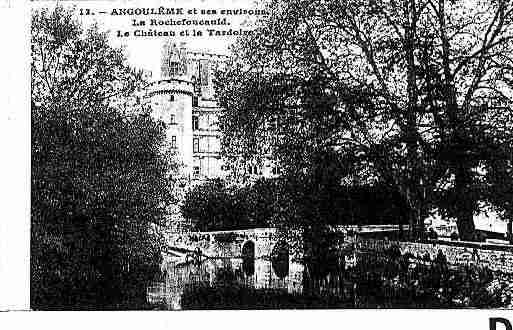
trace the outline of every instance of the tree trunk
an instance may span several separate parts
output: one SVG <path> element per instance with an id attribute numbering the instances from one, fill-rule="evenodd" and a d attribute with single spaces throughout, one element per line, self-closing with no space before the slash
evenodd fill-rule
<path id="1" fill-rule="evenodd" d="M 510 219 L 507 224 L 507 239 L 511 245 L 512 243 L 513 245 L 513 220 L 511 219 Z"/>
<path id="2" fill-rule="evenodd" d="M 419 210 L 416 208 L 411 208 L 409 217 L 410 221 L 410 239 L 415 240 L 416 240 L 422 237 L 423 233 L 423 226 L 421 223 L 421 219 Z"/>
<path id="3" fill-rule="evenodd" d="M 460 210 L 457 219 L 457 225 L 460 239 L 466 241 L 471 241 L 476 240 L 475 230 L 475 226 L 473 220 L 473 214 L 472 210 Z"/>
<path id="4" fill-rule="evenodd" d="M 416 5 L 414 0 L 404 1 L 404 17 L 408 23 L 404 25 L 405 32 L 404 33 L 405 37 L 403 47 L 407 63 L 407 93 L 408 97 L 407 112 L 405 115 L 406 123 L 405 134 L 407 150 L 407 190 L 406 194 L 409 207 L 409 227 L 410 239 L 418 239 L 421 233 L 419 229 L 421 229 L 420 203 L 418 191 L 420 184 L 420 171 L 421 171 L 419 159 L 417 116 L 418 92 L 417 79 L 417 70 L 415 62 L 416 18 Z"/>
<path id="5" fill-rule="evenodd" d="M 457 200 L 456 203 L 456 214 L 458 230 L 460 239 L 465 240 L 471 240 L 475 239 L 475 229 L 473 219 L 473 209 L 475 202 L 473 199 L 470 189 L 472 182 L 472 176 L 470 170 L 465 161 L 464 155 L 459 155 L 463 158 L 455 159 L 455 191 Z M 445 1 L 440 0 L 438 5 L 440 32 L 442 43 L 442 52 L 445 87 L 445 95 L 449 125 L 452 132 L 448 137 L 447 143 L 461 143 L 457 133 L 460 129 L 461 121 L 458 114 L 458 107 L 456 90 L 454 84 L 453 75 L 450 68 L 450 40 L 447 35 L 445 17 Z M 458 146 L 455 151 L 458 151 Z"/>
<path id="6" fill-rule="evenodd" d="M 474 199 L 472 192 L 470 188 L 472 183 L 472 172 L 463 164 L 458 164 L 456 169 L 455 188 L 455 193 L 457 198 L 456 207 L 456 211 L 457 225 L 460 239 L 462 240 L 471 241 L 476 239 L 475 231 L 475 227 L 473 219 L 473 210 L 476 202 Z"/>
<path id="7" fill-rule="evenodd" d="M 422 233 L 421 218 L 421 214 L 418 200 L 413 195 L 410 189 L 407 189 L 406 195 L 407 199 L 408 211 L 408 223 L 409 227 L 408 230 L 410 240 L 416 240 L 421 237 Z"/>

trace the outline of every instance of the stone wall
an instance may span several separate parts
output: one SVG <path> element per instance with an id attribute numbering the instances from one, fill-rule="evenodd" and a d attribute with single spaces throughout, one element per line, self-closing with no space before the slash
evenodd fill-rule
<path id="1" fill-rule="evenodd" d="M 255 258 L 264 258 L 270 256 L 274 247 L 281 241 L 285 241 L 290 247 L 290 256 L 294 258 L 300 257 L 299 252 L 302 248 L 298 248 L 298 242 L 293 236 L 287 237 L 280 235 L 276 229 L 270 228 L 259 228 L 255 229 L 228 231 L 194 232 L 184 234 L 175 234 L 168 235 L 168 246 L 181 249 L 192 250 L 200 249 L 204 255 L 211 257 L 230 258 L 241 257 L 243 245 L 249 242 L 255 243 Z"/>
<path id="2" fill-rule="evenodd" d="M 420 259 L 428 254 L 431 260 L 435 258 L 439 251 L 442 251 L 446 257 L 449 264 L 454 265 L 466 265 L 472 263 L 487 267 L 494 271 L 509 274 L 513 274 L 513 247 L 509 246 L 463 242 L 455 242 L 433 241 L 433 243 L 419 243 L 395 241 L 390 241 L 370 239 L 363 239 L 349 238 L 347 243 L 354 243 L 357 250 L 362 250 L 383 251 L 392 246 L 397 245 L 403 254 L 409 252 Z"/>
<path id="3" fill-rule="evenodd" d="M 381 252 L 395 245 L 399 246 L 401 253 L 410 253 L 419 259 L 425 258 L 428 254 L 431 260 L 435 259 L 440 250 L 444 255 L 450 265 L 466 265 L 472 263 L 486 266 L 492 270 L 506 274 L 513 274 L 513 246 L 499 245 L 467 242 L 435 241 L 428 243 L 420 243 L 362 238 L 347 236 L 344 245 L 354 245 L 357 251 L 376 251 Z M 292 235 L 286 239 L 280 235 L 275 228 L 253 229 L 232 231 L 198 232 L 168 236 L 168 243 L 170 247 L 192 250 L 200 249 L 204 255 L 211 257 L 234 258 L 242 256 L 242 247 L 248 242 L 255 243 L 255 258 L 266 258 L 270 256 L 275 246 L 281 241 L 286 241 L 290 247 L 289 252 L 292 259 L 301 259 L 302 244 L 296 240 L 299 235 Z"/>

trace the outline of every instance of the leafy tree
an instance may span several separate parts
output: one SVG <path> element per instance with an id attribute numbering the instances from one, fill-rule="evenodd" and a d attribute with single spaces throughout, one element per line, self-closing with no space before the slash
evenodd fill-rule
<path id="1" fill-rule="evenodd" d="M 326 226 L 351 225 L 405 224 L 405 202 L 397 192 L 384 185 L 343 186 L 332 183 L 331 176 L 327 175 L 323 182 L 317 178 L 313 179 L 304 175 L 293 178 L 258 179 L 250 184 L 242 186 L 228 186 L 222 180 L 213 180 L 196 186 L 188 192 L 181 208 L 184 217 L 193 221 L 198 231 L 258 228 L 271 226 L 288 229 L 300 229 L 310 226 L 309 230 L 326 229 L 311 224 L 322 224 Z"/>
<path id="2" fill-rule="evenodd" d="M 59 6 L 51 11 L 45 9 L 33 11 L 31 32 L 32 134 L 31 283 L 31 305 L 36 309 L 69 308 L 133 308 L 145 301 L 145 284 L 159 268 L 161 240 L 158 231 L 166 213 L 166 206 L 173 201 L 170 174 L 174 166 L 164 144 L 165 135 L 163 124 L 152 119 L 146 106 L 139 101 L 135 92 L 145 84 L 141 74 L 128 66 L 122 51 L 109 46 L 107 35 L 94 26 L 85 30 L 73 16 L 73 12 Z"/>
<path id="3" fill-rule="evenodd" d="M 235 193 L 244 206 L 245 217 L 247 220 L 247 226 L 257 228 L 268 227 L 275 213 L 275 205 L 277 197 L 277 182 L 273 180 L 260 178 L 248 186 L 243 186 L 236 189 Z"/>
<path id="4" fill-rule="evenodd" d="M 511 150 L 511 133 L 503 127 L 511 127 L 511 104 L 513 37 L 513 2 L 506 0 L 469 2 L 437 0 L 377 0 L 324 1 L 282 0 L 270 4 L 268 10 L 271 14 L 257 24 L 255 33 L 241 38 L 234 48 L 234 59 L 226 71 L 219 74 L 217 88 L 221 103 L 227 110 L 221 119 L 223 134 L 223 150 L 234 162 L 271 155 L 290 174 L 313 171 L 314 154 L 334 149 L 348 166 L 345 178 L 351 180 L 381 181 L 396 188 L 407 202 L 412 238 L 423 232 L 423 219 L 431 207 L 451 198 L 455 203 L 445 203 L 447 212 L 457 217 L 461 239 L 473 239 L 473 213 L 478 207 L 477 200 L 483 197 L 483 182 L 493 183 L 480 169 L 492 166 L 511 166 L 508 162 L 501 162 Z"/>
<path id="5" fill-rule="evenodd" d="M 195 228 L 200 231 L 215 230 L 243 229 L 240 227 L 246 225 L 247 221 L 242 202 L 237 197 L 226 185 L 223 181 L 217 179 L 194 187 L 187 192 L 181 209 L 184 217 L 191 220 L 195 224 Z"/>

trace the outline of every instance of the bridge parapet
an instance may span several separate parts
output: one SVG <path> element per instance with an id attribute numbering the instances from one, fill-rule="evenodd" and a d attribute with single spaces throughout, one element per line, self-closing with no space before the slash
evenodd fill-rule
<path id="1" fill-rule="evenodd" d="M 195 250 L 198 248 L 207 256 L 224 258 L 229 257 L 241 257 L 244 244 L 250 241 L 254 243 L 255 255 L 256 258 L 262 258 L 269 257 L 278 242 L 286 242 L 289 248 L 292 259 L 298 259 L 302 258 L 304 246 L 302 239 L 302 231 L 296 230 L 285 234 L 276 228 L 256 228 L 254 229 L 201 232 L 179 233 L 171 233 L 167 235 L 168 246 L 182 249 Z M 382 234 L 398 232 L 400 227 L 396 225 L 368 225 L 366 226 L 338 226 L 330 228 L 334 232 L 338 232 L 342 234 L 346 237 L 353 235 L 362 235 L 375 233 Z"/>
<path id="2" fill-rule="evenodd" d="M 296 258 L 301 252 L 298 246 L 303 247 L 297 241 L 297 235 L 292 235 L 286 237 L 275 228 L 257 228 L 255 229 L 224 231 L 198 232 L 193 232 L 185 234 L 169 234 L 167 238 L 168 244 L 171 247 L 193 250 L 200 249 L 202 253 L 210 257 L 230 258 L 242 257 L 243 246 L 248 242 L 253 242 L 255 251 L 254 258 L 264 258 L 269 257 L 272 253 L 273 249 L 279 241 L 285 241 L 290 246 L 295 248 L 291 254 Z"/>

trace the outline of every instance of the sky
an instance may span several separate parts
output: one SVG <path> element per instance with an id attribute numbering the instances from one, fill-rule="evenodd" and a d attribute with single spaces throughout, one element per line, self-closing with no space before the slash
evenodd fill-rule
<path id="1" fill-rule="evenodd" d="M 168 38 L 160 37 L 118 37 L 118 31 L 128 31 L 132 33 L 136 29 L 157 29 L 163 31 L 174 29 L 178 33 L 186 28 L 182 27 L 158 26 L 160 27 L 148 26 L 150 18 L 163 20 L 170 19 L 180 20 L 184 18 L 193 19 L 214 19 L 226 17 L 231 24 L 221 28 L 238 30 L 240 28 L 249 29 L 251 22 L 255 21 L 258 16 L 254 15 L 220 15 L 220 9 L 257 9 L 255 2 L 246 0 L 144 0 L 63 0 L 59 1 L 39 0 L 33 0 L 32 8 L 48 7 L 53 8 L 58 3 L 64 6 L 76 8 L 76 17 L 86 26 L 97 23 L 101 30 L 108 31 L 112 45 L 116 47 L 125 46 L 128 62 L 134 67 L 152 72 L 154 78 L 158 78 L 160 74 L 160 58 L 162 43 Z M 200 37 L 182 37 L 178 36 L 173 38 L 178 43 L 182 41 L 186 42 L 187 48 L 207 51 L 219 54 L 229 54 L 228 48 L 237 38 L 233 36 L 215 37 L 204 36 Z M 183 8 L 184 15 L 111 15 L 114 9 L 118 9 L 153 8 L 157 9 L 161 6 L 168 8 Z M 200 13 L 201 9 L 212 9 L 217 10 L 217 15 L 188 15 L 186 11 L 195 9 Z M 146 20 L 147 26 L 133 26 L 133 19 Z M 88 8 L 94 15 L 80 15 L 80 10 L 84 14 Z M 108 12 L 103 15 L 99 12 Z"/>

